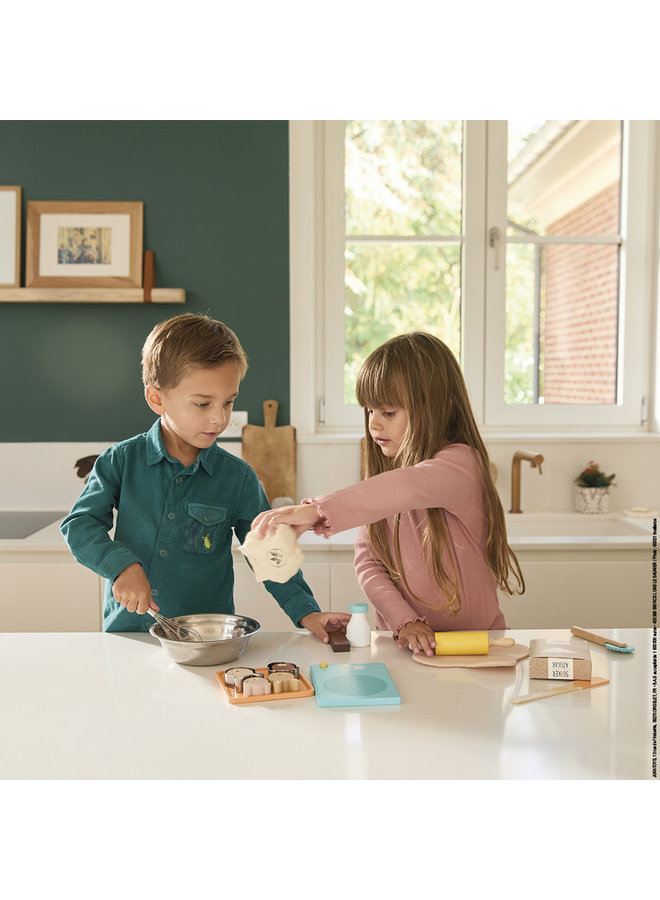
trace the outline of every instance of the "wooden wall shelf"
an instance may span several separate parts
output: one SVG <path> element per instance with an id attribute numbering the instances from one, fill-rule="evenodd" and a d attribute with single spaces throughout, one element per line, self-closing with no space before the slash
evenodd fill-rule
<path id="1" fill-rule="evenodd" d="M 145 301 L 144 289 L 140 288 L 19 288 L 0 288 L 0 302 L 30 302 L 47 303 L 51 302 L 82 303 L 142 303 L 146 302 L 157 303 L 186 303 L 185 290 L 176 288 L 152 288 L 150 301 Z"/>

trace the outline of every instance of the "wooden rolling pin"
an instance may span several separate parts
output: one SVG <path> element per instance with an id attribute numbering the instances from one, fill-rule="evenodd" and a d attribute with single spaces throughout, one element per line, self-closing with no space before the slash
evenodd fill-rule
<path id="1" fill-rule="evenodd" d="M 457 632 L 436 632 L 434 636 L 436 642 L 435 655 L 444 656 L 467 655 L 488 655 L 490 646 L 512 647 L 515 643 L 514 638 L 503 638 L 491 640 L 487 631 L 471 631 Z"/>

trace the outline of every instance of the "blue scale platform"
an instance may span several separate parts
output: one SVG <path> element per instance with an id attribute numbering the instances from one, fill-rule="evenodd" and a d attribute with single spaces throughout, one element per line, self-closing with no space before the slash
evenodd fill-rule
<path id="1" fill-rule="evenodd" d="M 317 705 L 323 707 L 367 706 L 374 705 L 393 705 L 401 703 L 401 698 L 385 664 L 381 663 L 349 664 L 351 663 L 329 665 L 325 667 L 310 665 L 311 678 L 316 694 Z"/>

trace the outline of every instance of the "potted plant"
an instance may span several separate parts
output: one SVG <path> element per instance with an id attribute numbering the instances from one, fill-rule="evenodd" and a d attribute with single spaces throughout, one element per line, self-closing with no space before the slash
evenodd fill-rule
<path id="1" fill-rule="evenodd" d="M 575 480 L 575 510 L 581 513 L 592 514 L 607 513 L 609 509 L 609 488 L 614 484 L 615 474 L 606 475 L 602 472 L 596 462 L 590 461 L 588 465 Z"/>

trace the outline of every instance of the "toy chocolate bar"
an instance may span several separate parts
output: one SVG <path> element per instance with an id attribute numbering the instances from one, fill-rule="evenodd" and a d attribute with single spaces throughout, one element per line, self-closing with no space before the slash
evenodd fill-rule
<path id="1" fill-rule="evenodd" d="M 350 651 L 351 646 L 349 641 L 344 632 L 338 631 L 328 631 L 329 643 L 334 652 L 345 652 Z"/>

